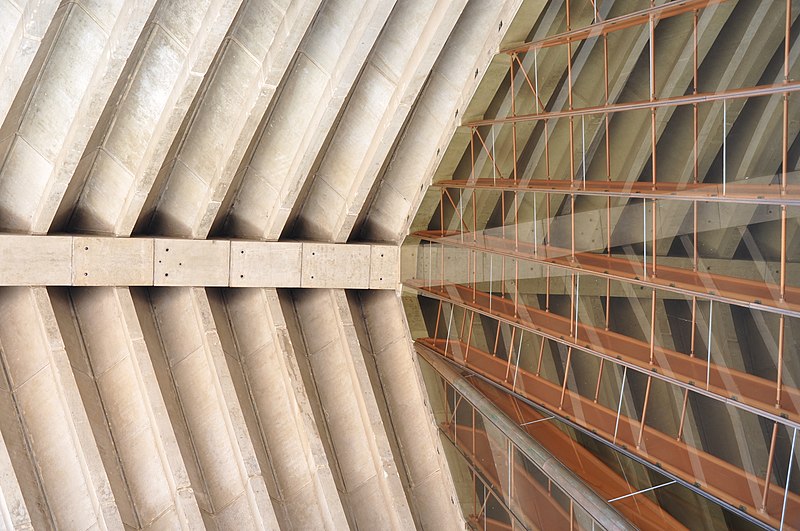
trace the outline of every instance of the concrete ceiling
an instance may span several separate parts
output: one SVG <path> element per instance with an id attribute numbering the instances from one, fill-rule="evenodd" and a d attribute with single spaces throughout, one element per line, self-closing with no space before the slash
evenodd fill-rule
<path id="1" fill-rule="evenodd" d="M 545 3 L 516 0 L 0 0 L 0 285 L 0 520 L 6 528 L 271 528 L 450 529 L 464 526 L 412 353 L 410 337 L 396 292 L 399 246 L 446 148 L 475 94 L 494 94 L 503 71 L 491 62 L 500 45 L 524 39 L 537 18 L 515 16 Z"/>

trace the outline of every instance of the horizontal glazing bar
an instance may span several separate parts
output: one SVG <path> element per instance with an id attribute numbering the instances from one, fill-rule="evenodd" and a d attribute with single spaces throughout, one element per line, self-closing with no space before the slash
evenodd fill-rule
<path id="1" fill-rule="evenodd" d="M 690 11 L 702 9 L 710 5 L 721 3 L 726 0 L 677 0 L 605 20 L 599 21 L 588 26 L 568 31 L 533 42 L 527 43 L 503 50 L 501 53 L 510 54 L 520 53 L 535 49 L 541 49 L 596 37 L 634 26 L 648 24 L 651 17 L 661 20 Z"/>
<path id="2" fill-rule="evenodd" d="M 588 476 L 581 477 L 599 493 L 605 493 L 617 474 L 626 486 L 610 497 L 655 485 L 671 480 L 679 484 L 667 488 L 684 501 L 681 505 L 661 508 L 691 526 L 695 525 L 700 514 L 716 514 L 717 507 L 723 508 L 723 512 L 730 512 L 714 527 L 722 529 L 738 528 L 736 518 L 741 518 L 758 527 L 769 529 L 775 529 L 746 511 L 743 507 L 729 503 L 700 488 L 698 484 L 668 471 L 624 446 L 616 445 L 572 418 L 566 416 L 564 411 L 550 410 L 533 400 L 508 388 L 460 362 L 442 355 L 419 343 L 414 343 L 424 375 L 435 374 L 436 386 L 458 385 L 460 377 L 465 384 L 474 387 L 506 415 L 521 425 L 530 418 L 554 417 L 553 423 L 539 423 L 531 427 L 524 427 L 531 437 L 543 444 L 571 469 L 583 469 L 594 455 L 613 469 L 595 482 Z M 649 499 L 642 499 L 642 503 L 626 500 L 614 505 L 636 525 L 646 530 L 648 522 L 658 522 L 662 519 L 649 517 L 646 505 Z M 568 456 L 572 452 L 580 452 L 579 463 L 575 465 Z M 432 396 L 434 411 L 443 406 L 441 401 Z M 614 449 L 611 456 L 607 454 L 605 447 Z M 430 391 L 431 382 L 426 377 L 426 385 Z M 691 499 L 696 507 L 687 506 Z M 658 496 L 653 501 L 657 504 L 661 503 Z M 583 452 L 590 448 L 588 455 Z M 594 446 L 599 442 L 601 447 Z"/>
<path id="3" fill-rule="evenodd" d="M 561 398 L 564 393 L 561 387 L 524 369 L 519 369 L 518 379 L 526 384 L 513 391 L 529 399 L 549 410 L 558 411 L 615 445 L 619 445 L 687 481 L 697 484 L 712 495 L 746 509 L 771 525 L 777 526 L 779 522 L 784 491 L 780 486 L 771 483 L 767 486 L 763 480 L 712 455 L 650 428 L 646 424 L 642 430 L 647 434 L 646 444 L 637 443 L 636 435 L 642 428 L 642 423 L 567 389 L 568 401 Z M 423 348 L 454 361 L 484 376 L 510 390 L 512 386 L 505 375 L 507 362 L 473 346 L 468 346 L 460 340 L 424 338 L 416 341 L 417 348 Z M 753 487 L 759 492 L 766 487 L 771 491 L 765 511 L 760 511 L 753 501 Z M 786 502 L 793 511 L 800 505 L 800 496 L 790 492 Z"/>
<path id="4" fill-rule="evenodd" d="M 662 290 L 784 315 L 795 318 L 800 317 L 800 288 L 792 286 L 785 287 L 784 301 L 780 301 L 780 291 L 777 285 L 753 280 L 668 266 L 660 263 L 657 276 L 645 275 L 643 263 L 604 254 L 587 252 L 575 253 L 573 258 L 570 249 L 545 245 L 535 246 L 531 243 L 488 235 L 447 231 L 417 231 L 413 235 L 423 240 L 448 246 L 488 252 L 530 262 L 548 265 Z"/>
<path id="5" fill-rule="evenodd" d="M 746 88 L 740 88 L 724 91 L 693 94 L 660 99 L 645 100 L 634 102 L 619 103 L 551 112 L 545 112 L 529 114 L 521 114 L 493 119 L 472 121 L 461 124 L 471 128 L 496 124 L 515 123 L 574 117 L 611 114 L 629 111 L 646 110 L 706 103 L 710 102 L 742 99 L 779 94 L 789 94 L 800 90 L 800 81 L 788 81 L 781 83 L 769 84 Z"/>
<path id="6" fill-rule="evenodd" d="M 496 422 L 502 434 L 508 435 L 506 422 L 517 422 L 520 433 L 509 438 L 513 442 L 523 438 L 524 451 L 514 444 L 516 469 L 527 470 L 526 483 L 531 477 L 546 488 L 549 480 L 553 488 L 563 487 L 565 494 L 574 500 L 576 509 L 589 507 L 599 514 L 586 510 L 586 517 L 606 523 L 608 529 L 618 529 L 625 526 L 618 519 L 617 511 L 635 526 L 644 531 L 659 531 L 685 528 L 655 501 L 647 497 L 615 503 L 613 509 L 607 506 L 605 499 L 624 496 L 653 485 L 640 473 L 628 479 L 617 469 L 580 444 L 561 428 L 567 428 L 560 422 L 532 427 L 531 422 L 550 420 L 553 416 L 543 417 L 530 405 L 520 402 L 511 395 L 478 381 L 462 379 L 446 360 L 421 352 L 421 364 L 439 426 L 452 438 L 454 425 L 468 433 L 474 429 L 499 448 L 494 426 Z M 514 493 L 519 493 L 510 503 L 512 510 L 528 488 L 522 488 L 515 473 L 512 483 Z M 481 460 L 500 468 L 506 468 L 503 459 L 480 454 Z M 467 454 L 474 454 L 472 441 L 468 438 L 461 443 Z M 654 472 L 652 481 L 659 484 L 669 479 Z M 537 506 L 536 499 L 528 499 L 521 505 L 530 509 Z M 446 388 L 448 397 L 440 397 L 435 386 Z M 452 404 L 462 398 L 457 409 L 458 414 L 452 415 Z M 578 476 L 583 485 L 561 474 Z M 628 462 L 629 469 L 640 465 Z M 529 423 L 522 419 L 537 418 Z M 434 382 L 428 374 L 436 374 Z M 555 471 L 555 478 L 546 471 Z M 563 465 L 571 472 L 561 471 Z M 446 417 L 441 414 L 443 409 L 447 411 Z"/>
<path id="7" fill-rule="evenodd" d="M 574 325 L 570 319 L 542 310 L 517 304 L 518 315 L 514 314 L 514 302 L 506 298 L 483 293 L 462 285 L 430 286 L 424 281 L 412 279 L 406 282 L 405 286 L 416 290 L 424 296 L 451 303 L 458 307 L 475 312 L 569 347 L 574 348 L 622 366 L 632 368 L 644 374 L 698 393 L 726 404 L 791 427 L 800 427 L 800 390 L 784 385 L 781 390 L 781 409 L 774 407 L 775 383 L 752 375 L 662 348 L 654 346 L 651 363 L 651 348 L 647 343 L 606 330 L 578 323 Z M 573 325 L 577 330 L 577 339 L 572 332 Z M 736 389 L 736 395 L 732 394 L 730 389 Z"/>
<path id="8" fill-rule="evenodd" d="M 659 182 L 655 184 L 648 182 L 557 180 L 536 180 L 490 179 L 483 178 L 471 180 L 443 180 L 432 184 L 431 189 L 491 190 L 515 192 L 567 193 L 581 196 L 624 197 L 689 201 L 727 202 L 738 203 L 800 206 L 800 186 L 787 184 L 785 193 L 782 193 L 780 184 L 753 184 L 735 183 L 727 184 L 724 191 L 722 183 L 681 183 Z"/>

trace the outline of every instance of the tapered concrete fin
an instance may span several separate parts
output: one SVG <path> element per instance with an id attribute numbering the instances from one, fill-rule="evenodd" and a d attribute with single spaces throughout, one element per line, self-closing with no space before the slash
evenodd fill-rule
<path id="1" fill-rule="evenodd" d="M 2 361 L 7 380 L 3 394 L 12 407 L 5 414 L 13 412 L 15 416 L 1 424 L 6 441 L 16 439 L 13 443 L 14 462 L 23 469 L 26 461 L 36 463 L 32 470 L 17 470 L 17 477 L 22 479 L 20 486 L 34 526 L 86 529 L 95 526 L 121 530 L 123 523 L 79 392 L 46 288 L 4 288 L 0 294 L 0 343 L 2 347 Z"/>
<path id="2" fill-rule="evenodd" d="M 278 530 L 278 524 L 235 390 L 205 291 L 201 288 L 153 288 L 147 293 L 134 291 L 134 300 L 159 383 L 178 441 L 205 525 L 214 527 L 245 526 Z"/>
<path id="3" fill-rule="evenodd" d="M 129 290 L 122 288 L 78 288 L 73 290 L 51 289 L 51 295 L 54 308 L 89 420 L 124 523 L 127 527 L 139 529 L 159 528 L 163 526 L 185 529 L 195 529 L 203 524 L 198 506 L 191 492 L 189 480 L 163 401 Z"/>
<path id="4" fill-rule="evenodd" d="M 237 392 L 263 470 L 270 470 L 272 503 L 281 509 L 277 513 L 282 528 L 325 529 L 339 529 L 347 526 L 347 522 L 299 371 L 275 290 L 244 289 L 240 290 L 210 292 L 209 298 Z"/>
<path id="5" fill-rule="evenodd" d="M 242 182 L 233 193 L 230 208 L 219 222 L 219 231 L 233 236 L 277 240 L 283 230 L 291 210 L 301 193 L 323 146 L 369 53 L 395 4 L 395 0 L 366 1 L 361 0 L 324 3 L 299 47 L 295 58 L 288 70 L 280 95 L 256 134 L 250 155 L 244 159 Z"/>
<path id="6" fill-rule="evenodd" d="M 4 440 L 0 429 L 0 528 L 23 530 L 32 530 L 33 526 L 31 518 L 9 453 L 9 449 Z"/>
<path id="7" fill-rule="evenodd" d="M 184 237 L 205 238 L 239 169 L 250 143 L 267 109 L 273 101 L 279 83 L 320 4 L 320 0 L 310 0 L 283 5 L 267 0 L 246 0 L 242 5 L 199 91 L 197 100 L 184 119 L 177 145 L 164 165 L 164 176 L 156 181 L 140 216 L 138 227 L 151 233 Z"/>
<path id="8" fill-rule="evenodd" d="M 190 3 L 173 0 L 160 0 L 134 51 L 135 60 L 129 62 L 125 74 L 116 85 L 113 96 L 104 110 L 102 119 L 84 155 L 85 162 L 78 169 L 60 211 L 56 226 L 69 228 L 73 230 L 124 236 L 130 235 L 146 199 L 205 74 L 243 0 L 206 0 Z"/>
<path id="9" fill-rule="evenodd" d="M 94 129 L 153 6 L 155 0 L 124 4 L 120 2 L 101 2 L 95 3 L 63 2 L 56 12 L 0 129 L 0 228 L 19 232 L 47 233 L 67 187 L 82 158 Z"/>
<path id="10" fill-rule="evenodd" d="M 59 0 L 19 1 L 3 0 L 0 4 L 0 70 L 3 74 L 0 78 L 0 124 L 2 124 L 16 94 L 19 90 L 25 76 L 42 42 L 43 38 L 60 2 Z"/>
<path id="11" fill-rule="evenodd" d="M 319 165 L 314 174 L 306 200 L 298 203 L 289 224 L 296 223 L 293 234 L 325 241 L 346 241 L 371 188 L 420 90 L 465 4 L 465 0 L 420 0 L 413 2 L 398 2 L 368 58 Z"/>
<path id="12" fill-rule="evenodd" d="M 294 342 L 296 349 L 299 340 L 304 344 L 306 356 L 298 356 L 306 389 L 314 389 L 316 423 L 324 435 L 329 459 L 336 464 L 336 480 L 351 526 L 360 528 L 405 529 L 413 527 L 413 519 L 403 488 L 363 358 L 345 294 L 342 290 L 307 290 L 293 292 L 294 311 L 303 337 Z"/>
<path id="13" fill-rule="evenodd" d="M 451 495 L 454 489 L 433 418 L 427 404 L 426 394 L 409 335 L 402 304 L 395 293 L 349 292 L 348 297 L 363 356 L 385 425 L 397 447 L 393 450 L 402 457 L 404 486 L 411 502 L 417 526 L 422 529 L 454 529 L 466 526 L 456 501 Z"/>

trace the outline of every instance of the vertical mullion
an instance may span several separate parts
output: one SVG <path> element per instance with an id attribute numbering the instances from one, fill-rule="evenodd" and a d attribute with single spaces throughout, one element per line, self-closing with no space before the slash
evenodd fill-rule
<path id="1" fill-rule="evenodd" d="M 517 145 L 516 126 L 516 122 L 512 121 L 512 147 L 513 165 L 512 169 L 514 182 L 517 182 Z M 516 102 L 515 93 L 516 91 L 513 66 L 514 64 L 515 54 L 511 54 L 510 82 L 511 88 L 511 115 L 516 117 Z M 539 96 L 534 93 L 535 98 Z"/>
<path id="2" fill-rule="evenodd" d="M 776 386 L 776 407 L 780 409 L 781 405 L 782 384 L 783 376 L 784 357 L 785 349 L 785 317 L 782 313 L 779 318 L 778 349 L 777 371 Z"/>
<path id="3" fill-rule="evenodd" d="M 797 428 L 793 428 L 793 433 L 788 465 L 787 470 L 787 478 L 785 484 L 784 495 L 781 513 L 780 529 L 782 530 L 784 526 L 786 507 L 787 501 L 792 468 L 792 461 L 794 457 L 796 438 L 797 432 Z"/>
<path id="4" fill-rule="evenodd" d="M 434 339 L 438 339 L 438 333 L 441 314 L 443 301 L 440 299 L 438 303 L 437 315 L 434 333 Z"/>
<path id="5" fill-rule="evenodd" d="M 545 342 L 548 341 L 544 337 L 540 336 L 540 347 L 538 360 L 537 362 L 536 377 L 540 376 L 541 369 L 543 358 L 543 354 Z"/>
<path id="6" fill-rule="evenodd" d="M 470 319 L 467 340 L 464 360 L 465 366 L 468 362 L 468 360 L 473 330 L 475 311 L 472 311 L 470 315 Z"/>
<path id="7" fill-rule="evenodd" d="M 508 383 L 508 379 L 510 374 L 510 370 L 511 364 L 513 357 L 514 344 L 516 333 L 516 327 L 512 326 L 511 340 L 509 345 L 506 372 L 504 379 L 504 382 Z"/>
<path id="8" fill-rule="evenodd" d="M 768 498 L 770 483 L 770 478 L 772 474 L 773 462 L 777 438 L 778 428 L 778 422 L 774 422 L 770 443 L 766 472 L 765 473 L 765 484 L 761 502 L 762 502 L 761 510 L 765 512 Z"/>
<path id="9" fill-rule="evenodd" d="M 650 328 L 649 361 L 650 365 L 654 365 L 655 338 L 656 332 L 655 328 L 656 322 L 656 289 L 651 287 L 651 305 Z"/>
<path id="10" fill-rule="evenodd" d="M 596 384 L 595 392 L 593 402 L 597 403 L 599 395 L 601 382 L 603 373 L 605 359 L 601 357 L 598 373 Z"/>
<path id="11" fill-rule="evenodd" d="M 624 391 L 627 373 L 627 366 L 625 366 L 623 372 L 622 382 L 621 384 L 619 397 L 618 408 L 616 418 L 615 427 L 613 437 L 613 444 L 616 444 L 618 432 L 618 428 L 621 411 L 622 403 L 624 396 Z"/>
<path id="12" fill-rule="evenodd" d="M 677 442 L 682 440 L 685 421 L 686 413 L 688 402 L 688 396 L 689 390 L 685 388 L 683 402 L 681 412 L 678 433 L 676 438 Z"/>
<path id="13" fill-rule="evenodd" d="M 559 407 L 559 409 L 563 409 L 563 405 L 570 372 L 572 352 L 572 346 L 569 346 L 567 350 L 567 357 L 565 367 L 564 378 L 562 386 Z"/>
<path id="14" fill-rule="evenodd" d="M 644 431 L 650 395 L 651 386 L 652 380 L 652 376 L 648 375 L 646 387 L 643 407 L 642 414 L 640 422 L 640 428 L 639 433 L 636 444 L 636 448 L 640 450 Z"/>

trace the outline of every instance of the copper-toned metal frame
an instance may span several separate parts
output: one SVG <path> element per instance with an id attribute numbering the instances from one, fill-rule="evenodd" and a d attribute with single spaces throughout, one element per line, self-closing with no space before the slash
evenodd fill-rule
<path id="1" fill-rule="evenodd" d="M 776 495 L 769 495 L 776 487 L 770 483 L 777 431 L 780 423 L 797 430 L 800 413 L 793 408 L 800 391 L 784 386 L 785 317 L 800 317 L 800 288 L 787 285 L 787 206 L 800 206 L 800 186 L 788 184 L 789 96 L 800 89 L 800 81 L 790 80 L 789 55 L 791 40 L 791 0 L 785 0 L 784 82 L 708 93 L 698 92 L 698 11 L 725 0 L 677 0 L 618 17 L 602 20 L 593 1 L 594 19 L 590 26 L 571 28 L 570 0 L 566 0 L 566 32 L 502 51 L 509 57 L 511 115 L 464 123 L 471 130 L 470 153 L 472 168 L 469 180 L 440 181 L 440 230 L 415 234 L 441 247 L 440 281 L 416 279 L 406 284 L 439 301 L 434 339 L 421 341 L 448 358 L 448 345 L 459 340 L 448 336 L 443 346 L 437 343 L 444 301 L 464 308 L 459 339 L 467 328 L 467 343 L 459 346 L 470 356 L 482 356 L 497 360 L 497 341 L 493 353 L 482 353 L 470 345 L 475 312 L 512 325 L 513 335 L 527 331 L 568 345 L 566 371 L 556 399 L 542 402 L 548 409 L 563 410 L 566 398 L 572 396 L 566 382 L 573 347 L 601 357 L 595 397 L 571 397 L 585 401 L 584 408 L 596 407 L 604 363 L 611 362 L 648 373 L 642 418 L 636 438 L 625 443 L 639 450 L 646 433 L 646 415 L 652 378 L 660 378 L 685 388 L 678 436 L 672 442 L 681 445 L 689 390 L 703 394 L 770 419 L 774 423 L 765 478 L 755 479 L 763 484 L 763 496 L 759 507 L 749 507 L 771 525 L 783 524 L 775 518 Z M 706 103 L 775 95 L 782 95 L 782 169 L 778 185 L 756 185 L 737 183 L 710 184 L 698 182 L 698 104 Z M 697 201 L 730 202 L 774 205 L 780 208 L 780 266 L 778 282 L 771 284 L 699 272 L 697 244 Z M 695 357 L 695 334 L 698 301 L 722 302 L 779 314 L 777 380 L 763 390 L 765 380 L 719 366 Z M 608 331 L 608 311 L 604 330 L 578 323 L 577 292 L 581 273 L 605 277 L 607 303 L 612 279 L 652 288 L 650 344 L 636 345 Z M 691 94 L 659 98 L 656 84 L 654 27 L 660 19 L 693 12 L 693 89 Z M 622 103 L 609 101 L 608 33 L 647 24 L 649 33 L 649 99 Z M 609 115 L 636 110 L 650 111 L 651 183 L 627 183 L 613 180 L 610 167 Z M 656 110 L 686 105 L 693 106 L 693 182 L 680 185 L 657 181 Z M 570 195 L 571 248 L 559 249 L 537 242 L 520 242 L 518 226 L 519 194 L 529 192 L 546 194 L 545 242 L 550 243 L 550 193 Z M 693 202 L 693 264 L 691 270 L 659 265 L 657 247 L 657 202 L 665 198 Z M 610 213 L 612 197 L 641 197 L 646 219 L 648 200 L 653 220 L 644 226 L 643 264 L 627 263 L 611 255 Z M 691 297 L 692 315 L 691 354 L 668 353 L 655 345 L 656 289 L 677 292 Z M 591 38 L 603 38 L 605 102 L 598 106 L 575 108 L 573 102 L 572 44 Z M 574 119 L 601 115 L 605 127 L 606 180 L 589 182 L 577 177 L 574 156 Z M 581 195 L 607 196 L 607 255 L 575 252 L 575 197 Z M 563 110 L 548 110 L 538 94 L 537 50 L 564 45 L 567 51 L 566 75 L 567 105 Z M 517 169 L 517 123 L 543 120 L 546 180 L 520 180 Z M 519 304 L 519 259 L 541 263 L 546 269 L 545 310 L 539 310 Z M 570 175 L 565 179 L 552 178 L 547 126 L 554 119 L 569 119 Z M 483 189 L 499 190 L 503 219 L 500 239 L 478 234 L 475 191 Z M 566 319 L 550 314 L 550 267 L 566 268 L 570 275 L 570 318 Z M 513 168 L 504 176 L 497 162 L 493 141 L 490 147 L 478 128 L 511 124 Z M 445 270 L 445 249 L 452 245 L 470 250 L 471 286 L 447 285 Z M 482 250 L 502 256 L 499 297 L 492 282 L 488 295 L 477 290 L 477 253 Z M 703 487 L 735 505 L 743 503 L 744 494 L 724 491 L 726 473 L 744 474 L 744 470 L 728 471 L 711 476 L 714 483 Z M 515 78 L 528 86 L 534 95 L 532 112 L 518 113 Z M 475 171 L 476 147 L 483 150 L 492 165 L 493 179 L 477 179 Z M 501 375 L 487 375 L 507 385 L 513 372 L 512 392 L 521 392 L 515 382 L 519 372 L 511 370 L 512 351 L 508 351 Z M 712 382 L 712 367 L 715 374 L 735 379 L 744 396 L 727 397 L 725 387 Z M 505 259 L 515 260 L 514 289 L 506 299 Z M 506 193 L 513 194 L 513 241 L 506 234 Z M 458 231 L 448 231 L 445 224 L 445 197 L 458 217 Z M 534 53 L 534 80 L 530 79 L 519 55 Z M 675 468 L 676 474 L 692 474 L 670 463 L 669 452 L 657 460 L 662 466 Z M 472 228 L 465 218 L 463 200 L 472 196 Z M 520 320 L 520 314 L 547 316 L 533 325 Z M 671 359 L 669 374 L 655 362 L 662 357 Z M 698 370 L 706 369 L 705 386 L 697 385 Z M 449 189 L 459 189 L 458 206 Z M 590 338 L 605 338 L 602 345 L 592 344 Z M 616 445 L 617 429 L 609 439 Z M 539 378 L 539 366 L 531 378 Z M 457 290 L 457 298 L 447 290 Z M 686 371 L 674 369 L 685 365 Z"/>

